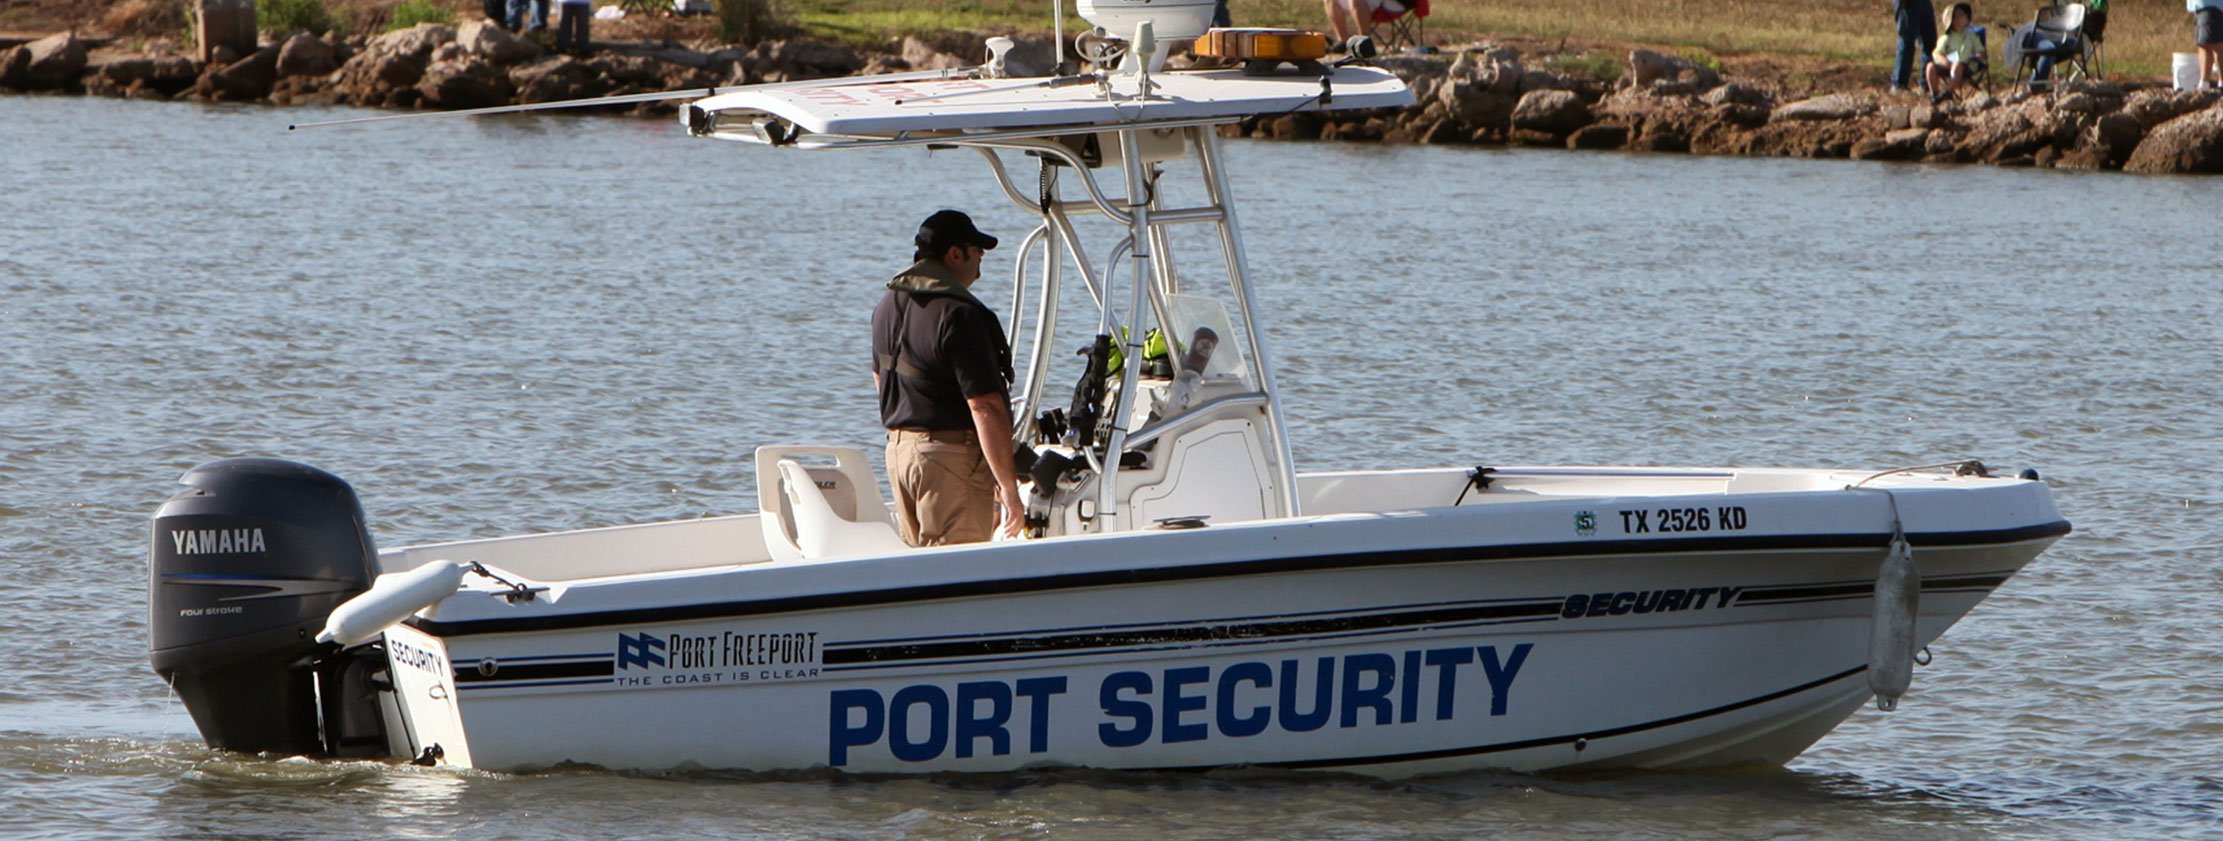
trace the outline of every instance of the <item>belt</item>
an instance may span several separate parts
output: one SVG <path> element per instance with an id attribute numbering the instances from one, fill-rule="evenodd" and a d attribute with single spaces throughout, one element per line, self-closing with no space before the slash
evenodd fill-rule
<path id="1" fill-rule="evenodd" d="M 899 428 L 887 430 L 890 440 L 905 439 L 922 440 L 944 443 L 972 443 L 978 440 L 977 432 L 973 430 L 933 430 Z"/>

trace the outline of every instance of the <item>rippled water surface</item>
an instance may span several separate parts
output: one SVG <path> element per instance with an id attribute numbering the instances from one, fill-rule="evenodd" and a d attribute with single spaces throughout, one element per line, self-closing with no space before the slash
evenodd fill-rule
<path id="1" fill-rule="evenodd" d="M 1901 466 L 1966 455 L 2043 472 L 2077 530 L 1948 633 L 1898 713 L 1861 712 L 1785 769 L 1563 778 L 1478 773 L 1407 781 L 1256 773 L 1166 776 L 1085 773 L 910 779 L 798 776 L 451 773 L 375 764 L 240 759 L 208 752 L 145 662 L 146 518 L 193 463 L 251 453 L 307 460 L 353 481 L 383 545 L 754 510 L 749 449 L 771 441 L 874 442 L 863 319 L 919 218 L 938 206 L 964 206 L 1014 241 L 1027 225 L 969 152 L 794 153 L 687 139 L 671 122 L 586 118 L 439 120 L 288 134 L 310 111 L 15 97 L 0 106 L 0 592 L 0 835 L 211 837 L 1532 837 L 2212 837 L 2223 833 L 2223 477 L 2223 298 L 2216 233 L 2223 181 L 2005 170 L 1520 151 L 1232 143 L 1228 152 L 1299 459 L 1308 467 L 1557 463 Z"/>

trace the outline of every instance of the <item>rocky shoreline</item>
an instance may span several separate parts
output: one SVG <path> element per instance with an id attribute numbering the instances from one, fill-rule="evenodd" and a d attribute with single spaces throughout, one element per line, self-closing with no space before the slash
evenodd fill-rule
<path id="1" fill-rule="evenodd" d="M 2176 92 L 2158 84 L 2065 83 L 2048 92 L 1983 92 L 1934 104 L 1923 96 L 1868 90 L 1799 97 L 1772 83 L 1722 76 L 1687 59 L 1640 50 L 1630 53 L 1621 78 L 1609 83 L 1584 81 L 1524 66 L 1517 50 L 1481 45 L 1444 62 L 1402 57 L 1382 60 L 1413 86 L 1420 105 L 1393 113 L 1330 122 L 1309 114 L 1289 115 L 1247 127 L 1256 136 L 1434 143 L 1481 143 L 1728 155 L 1967 163 L 2160 173 L 2223 173 L 2223 96 L 2211 91 Z"/>
<path id="2" fill-rule="evenodd" d="M 2223 97 L 2213 92 L 2176 92 L 2155 83 L 2067 83 L 2046 94 L 1998 90 L 1933 104 L 1925 98 L 1870 89 L 1806 96 L 1773 82 L 1730 77 L 1681 57 L 1633 50 L 1614 81 L 1582 79 L 1527 64 L 1513 47 L 1478 44 L 1426 56 L 1396 55 L 1376 62 L 1409 82 L 1419 102 L 1414 108 L 1328 117 L 1306 112 L 1248 120 L 1227 133 L 1278 139 L 1505 145 L 1737 155 L 1967 163 L 2161 173 L 2223 173 Z M 691 49 L 671 44 L 598 44 L 592 55 L 558 55 L 482 20 L 455 27 L 428 23 L 374 37 L 337 38 L 297 34 L 240 56 L 221 49 L 206 64 L 174 52 L 132 53 L 63 33 L 0 50 L 0 90 L 175 100 L 459 109 L 681 89 L 967 66 L 982 61 L 980 37 L 963 34 L 909 39 L 878 53 L 807 41 L 769 41 L 750 48 Z M 1009 60 L 1017 73 L 1047 73 L 1051 51 L 1047 37 L 1022 38 Z M 670 112 L 673 103 L 611 107 L 641 113 Z"/>

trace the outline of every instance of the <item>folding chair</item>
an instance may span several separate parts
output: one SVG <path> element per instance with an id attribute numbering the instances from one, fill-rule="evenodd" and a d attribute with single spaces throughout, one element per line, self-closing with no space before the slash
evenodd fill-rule
<path id="1" fill-rule="evenodd" d="M 1981 53 L 1971 61 L 1967 62 L 1966 78 L 1979 89 L 1988 93 L 1990 89 L 1990 73 L 1988 57 L 1988 32 L 1986 27 L 1972 24 L 1967 30 L 1976 37 Z"/>
<path id="2" fill-rule="evenodd" d="M 2081 3 L 2040 6 L 2033 22 L 2021 32 L 2022 41 L 2013 83 L 2035 88 L 2042 83 L 2052 82 L 2050 71 L 2047 79 L 2038 79 L 2041 66 L 2049 71 L 2057 64 L 2066 64 L 2070 69 L 2067 79 L 2084 78 L 2091 76 L 2086 54 L 2090 44 L 2083 31 L 2087 7 Z"/>
<path id="3" fill-rule="evenodd" d="M 1424 22 L 1430 13 L 1429 0 L 1398 0 L 1405 8 L 1400 12 L 1391 12 L 1382 5 L 1377 5 L 1372 14 L 1372 22 L 1378 27 L 1387 26 L 1388 34 L 1383 38 L 1386 51 L 1417 50 L 1425 46 Z"/>

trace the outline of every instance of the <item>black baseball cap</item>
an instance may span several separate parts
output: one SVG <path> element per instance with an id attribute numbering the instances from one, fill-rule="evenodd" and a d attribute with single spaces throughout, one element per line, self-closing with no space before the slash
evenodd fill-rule
<path id="1" fill-rule="evenodd" d="M 977 245 L 985 250 L 995 249 L 998 238 L 980 232 L 966 213 L 951 209 L 945 209 L 936 212 L 922 222 L 914 239 L 915 247 L 938 252 L 947 248 L 962 245 Z"/>

